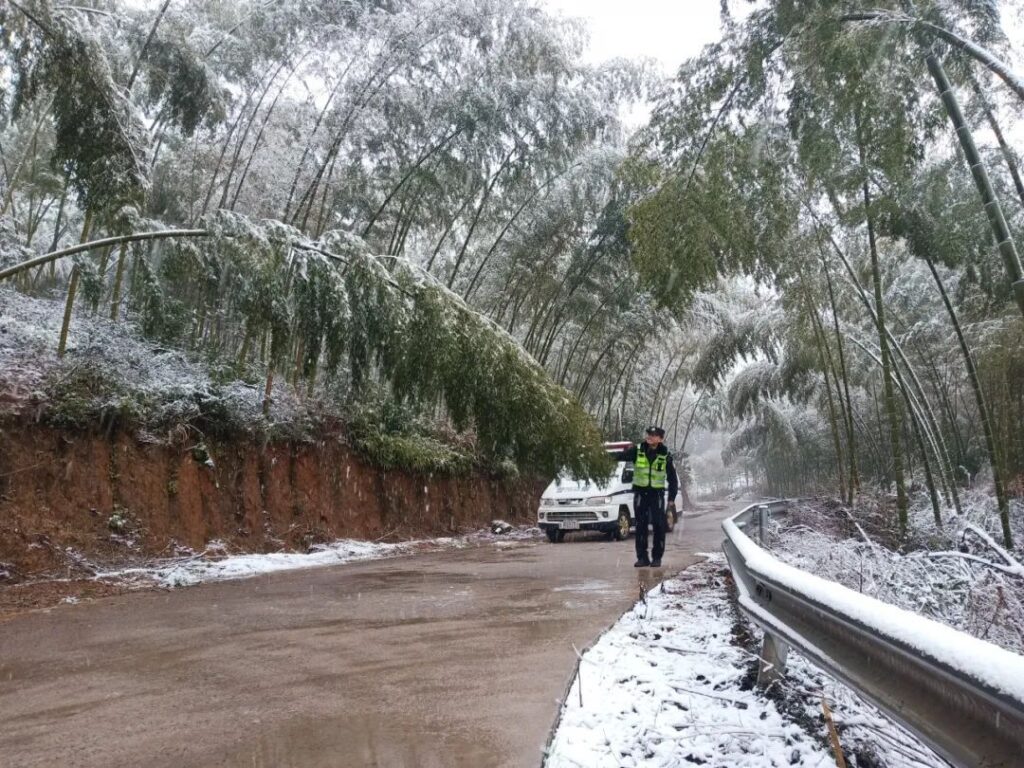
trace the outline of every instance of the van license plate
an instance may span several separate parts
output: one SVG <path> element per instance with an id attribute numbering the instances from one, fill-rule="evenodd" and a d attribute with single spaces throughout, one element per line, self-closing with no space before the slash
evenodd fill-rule
<path id="1" fill-rule="evenodd" d="M 577 530 L 581 527 L 579 521 L 573 520 L 569 520 L 565 521 L 560 521 L 560 529 L 568 529 Z"/>

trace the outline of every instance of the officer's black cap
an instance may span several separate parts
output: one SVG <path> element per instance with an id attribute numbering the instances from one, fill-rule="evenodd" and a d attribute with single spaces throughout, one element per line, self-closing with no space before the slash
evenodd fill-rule
<path id="1" fill-rule="evenodd" d="M 665 430 L 661 427 L 652 425 L 646 428 L 645 432 L 649 435 L 654 435 L 663 438 L 665 437 Z"/>

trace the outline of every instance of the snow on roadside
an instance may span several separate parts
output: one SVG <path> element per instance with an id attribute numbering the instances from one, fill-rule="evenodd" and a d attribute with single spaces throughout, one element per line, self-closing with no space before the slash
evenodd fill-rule
<path id="1" fill-rule="evenodd" d="M 769 697 L 753 687 L 754 654 L 748 645 L 757 636 L 744 624 L 739 624 L 727 591 L 724 558 L 717 554 L 655 588 L 581 656 L 579 671 L 570 688 L 546 758 L 546 768 L 697 765 L 724 768 L 795 766 L 822 768 L 835 765 L 821 721 L 820 698 L 823 693 L 833 709 L 850 766 L 871 765 L 895 768 L 946 765 L 908 735 L 844 687 L 791 653 L 784 686 Z"/>
<path id="2" fill-rule="evenodd" d="M 785 720 L 772 702 L 758 696 L 744 680 L 749 654 L 733 642 L 734 613 L 727 599 L 720 565 L 704 564 L 691 568 L 653 590 L 581 657 L 580 670 L 570 689 L 545 763 L 550 768 L 569 766 L 663 766 L 695 764 L 709 766 L 828 766 L 831 756 L 797 725 Z"/>
<path id="3" fill-rule="evenodd" d="M 204 582 L 246 578 L 282 571 L 330 566 L 351 562 L 386 558 L 427 550 L 449 549 L 484 544 L 499 546 L 539 538 L 539 529 L 528 527 L 517 527 L 504 534 L 495 534 L 488 530 L 462 536 L 388 543 L 349 539 L 338 540 L 326 545 L 316 545 L 307 552 L 285 552 L 262 554 L 239 554 L 213 559 L 205 558 L 206 552 L 198 556 L 176 560 L 150 567 L 136 567 L 98 572 L 94 577 L 98 580 L 121 580 L 148 583 L 167 588 L 194 586 Z M 207 551 L 219 551 L 220 547 L 213 545 Z"/>
<path id="4" fill-rule="evenodd" d="M 245 578 L 279 571 L 328 566 L 349 562 L 394 556 L 410 549 L 409 543 L 394 544 L 369 542 L 354 540 L 340 540 L 328 545 L 314 548 L 308 553 L 279 553 L 235 555 L 216 560 L 195 558 L 150 568 L 132 568 L 98 573 L 96 579 L 139 579 L 150 580 L 163 587 L 177 587 L 192 586 L 203 582 Z"/>

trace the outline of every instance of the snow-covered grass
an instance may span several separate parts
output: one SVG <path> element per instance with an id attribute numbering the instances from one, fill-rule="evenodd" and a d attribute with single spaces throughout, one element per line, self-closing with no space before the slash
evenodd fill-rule
<path id="1" fill-rule="evenodd" d="M 767 544 L 772 554 L 786 563 L 844 585 L 853 590 L 932 619 L 1019 654 L 1024 653 L 1024 576 L 1019 553 L 1001 550 L 994 500 L 981 492 L 969 492 L 963 497 L 963 516 L 946 520 L 942 529 L 936 528 L 928 502 L 918 499 L 911 512 L 911 549 L 901 553 L 883 546 L 875 511 L 866 502 L 862 509 L 850 511 L 836 505 L 817 502 L 802 503 L 773 523 Z M 1024 539 L 1024 508 L 1015 500 L 1012 518 L 1018 543 Z"/>
<path id="2" fill-rule="evenodd" d="M 385 558 L 437 549 L 452 549 L 489 544 L 499 547 L 540 538 L 539 528 L 523 526 L 502 528 L 503 533 L 495 533 L 493 522 L 491 528 L 462 536 L 415 540 L 393 543 L 345 539 L 311 547 L 306 553 L 290 552 L 226 555 L 223 544 L 214 541 L 199 555 L 170 560 L 148 566 L 101 571 L 94 576 L 99 580 L 131 581 L 169 588 L 191 586 L 205 582 L 245 578 L 282 571 L 330 566 L 351 562 Z"/>
<path id="3" fill-rule="evenodd" d="M 710 555 L 708 562 L 693 567 L 648 593 L 580 658 L 579 669 L 566 698 L 546 759 L 547 768 L 614 766 L 702 766 L 726 768 L 785 766 L 835 766 L 821 711 L 822 696 L 830 705 L 848 765 L 902 768 L 946 765 L 925 747 L 846 688 L 791 653 L 784 680 L 766 694 L 753 686 L 760 637 L 738 616 L 727 592 L 728 575 L 721 555 Z"/>

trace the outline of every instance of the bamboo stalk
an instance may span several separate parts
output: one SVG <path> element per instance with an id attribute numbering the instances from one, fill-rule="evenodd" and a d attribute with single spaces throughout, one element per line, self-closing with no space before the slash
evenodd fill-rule
<path id="1" fill-rule="evenodd" d="M 184 229 L 182 230 L 166 230 L 126 235 L 85 242 L 36 257 L 0 270 L 0 280 L 10 277 L 28 269 L 57 260 L 64 257 L 106 246 L 139 241 L 161 239 L 175 237 L 204 237 L 210 235 L 206 229 Z"/>
<path id="2" fill-rule="evenodd" d="M 112 321 L 117 322 L 119 318 L 120 300 L 125 266 L 127 247 L 127 243 L 122 243 L 118 256 L 112 293 L 110 317 Z"/>
<path id="3" fill-rule="evenodd" d="M 263 402 L 262 407 L 262 412 L 265 417 L 269 415 L 271 403 L 271 395 L 274 377 L 274 370 L 272 364 L 268 366 L 267 376 L 265 385 Z"/>
<path id="4" fill-rule="evenodd" d="M 936 55 L 931 54 L 926 57 L 926 64 L 935 82 L 941 99 L 962 148 L 980 196 L 1000 253 L 1003 259 L 1013 294 L 1023 317 L 1024 315 L 1024 276 L 1019 255 L 998 199 L 993 188 L 984 163 L 974 141 L 972 132 L 964 117 L 955 94 L 941 63 Z"/>
<path id="5" fill-rule="evenodd" d="M 66 303 L 62 324 L 57 351 L 58 358 L 64 356 L 66 349 L 66 345 L 72 313 L 73 305 L 79 281 L 80 269 L 76 264 L 72 270 L 67 294 Z"/>
<path id="6" fill-rule="evenodd" d="M 1005 545 L 1008 549 L 1013 547 L 1013 541 L 1009 518 L 1009 504 L 1002 478 L 1002 474 L 996 442 L 994 436 L 991 417 L 978 376 L 977 368 L 963 332 L 958 315 L 950 300 L 942 280 L 933 262 L 928 258 L 927 264 L 935 281 L 955 332 L 968 374 L 968 378 L 974 395 L 982 425 L 985 442 L 993 475 L 993 481 Z"/>
<path id="7" fill-rule="evenodd" d="M 868 235 L 875 309 L 875 324 L 878 332 L 883 374 L 884 405 L 886 410 L 897 498 L 897 513 L 901 535 L 906 536 L 908 524 L 908 500 L 905 484 L 902 447 L 900 442 L 901 422 L 890 374 L 890 370 L 893 364 L 886 327 L 882 288 L 880 263 L 876 241 L 871 197 L 867 177 L 866 154 L 858 120 L 858 145 L 861 170 L 865 174 L 862 184 L 863 203 Z"/>

